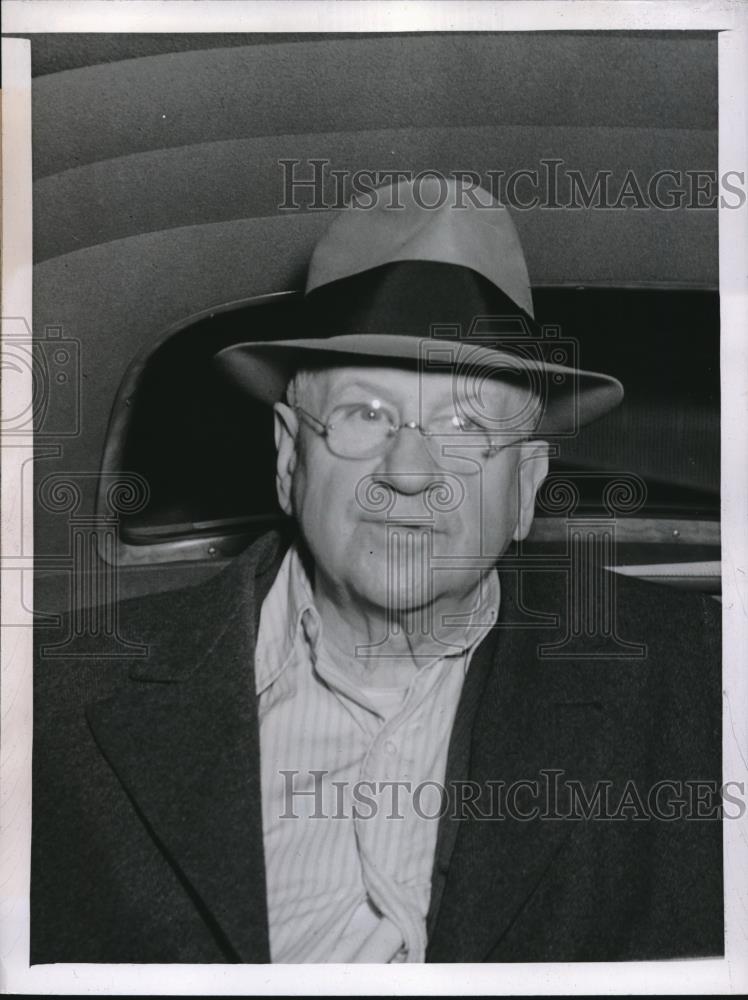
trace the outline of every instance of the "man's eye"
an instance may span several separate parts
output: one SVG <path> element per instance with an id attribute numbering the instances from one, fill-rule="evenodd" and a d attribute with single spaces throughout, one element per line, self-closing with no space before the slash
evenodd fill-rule
<path id="1" fill-rule="evenodd" d="M 456 415 L 452 417 L 452 424 L 457 430 L 464 431 L 480 431 L 484 429 L 480 424 L 468 417 L 460 415 Z"/>
<path id="2" fill-rule="evenodd" d="M 370 408 L 362 408 L 359 412 L 359 414 L 364 421 L 369 422 L 376 422 L 382 419 L 383 415 L 381 410 Z"/>
<path id="3" fill-rule="evenodd" d="M 387 411 L 380 407 L 374 406 L 368 404 L 356 406 L 352 409 L 350 415 L 352 419 L 361 420 L 362 422 L 373 423 L 380 422 L 386 419 L 387 415 Z"/>

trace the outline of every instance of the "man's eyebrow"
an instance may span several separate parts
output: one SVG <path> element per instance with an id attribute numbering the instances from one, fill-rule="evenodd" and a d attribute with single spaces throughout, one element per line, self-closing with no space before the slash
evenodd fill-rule
<path id="1" fill-rule="evenodd" d="M 335 396 L 342 395 L 351 391 L 360 391 L 366 393 L 371 398 L 381 398 L 394 407 L 399 407 L 399 401 L 387 391 L 387 387 L 373 384 L 365 379 L 356 378 L 349 382 L 345 383 L 334 392 Z M 460 408 L 455 399 L 454 394 L 450 393 L 449 397 L 435 401 L 428 407 L 428 411 L 434 413 L 445 411 L 455 412 Z M 464 396 L 469 406 L 472 399 L 468 396 Z M 421 407 L 424 402 L 422 398 L 420 402 Z M 473 404 L 478 400 L 472 400 Z"/>
<path id="2" fill-rule="evenodd" d="M 398 401 L 388 392 L 387 388 L 368 381 L 364 378 L 356 377 L 334 390 L 335 396 L 352 391 L 360 391 L 370 394 L 372 398 L 382 398 L 394 406 L 398 406 Z M 456 396 L 453 389 L 445 398 L 433 401 L 428 408 L 430 412 L 448 411 L 453 412 L 461 409 L 461 402 L 469 407 L 477 405 L 480 401 L 480 393 L 462 390 Z"/>
<path id="3" fill-rule="evenodd" d="M 345 382 L 342 386 L 338 386 L 334 391 L 340 393 L 350 390 L 361 390 L 367 393 L 371 393 L 373 397 L 383 396 L 393 402 L 392 397 L 388 397 L 387 390 L 381 386 L 377 386 L 363 379 L 356 378 L 349 382 Z"/>

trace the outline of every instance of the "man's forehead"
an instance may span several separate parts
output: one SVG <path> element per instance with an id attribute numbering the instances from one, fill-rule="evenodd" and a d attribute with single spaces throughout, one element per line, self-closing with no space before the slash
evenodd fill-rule
<path id="1" fill-rule="evenodd" d="M 358 366 L 336 366 L 318 369 L 316 381 L 324 397 L 329 398 L 353 391 L 384 396 L 396 401 L 401 398 L 435 402 L 458 402 L 462 400 L 480 400 L 500 406 L 504 401 L 515 402 L 519 396 L 525 397 L 530 390 L 520 384 L 495 377 L 487 376 L 485 372 L 478 375 L 458 372 L 437 372 L 402 366 Z"/>

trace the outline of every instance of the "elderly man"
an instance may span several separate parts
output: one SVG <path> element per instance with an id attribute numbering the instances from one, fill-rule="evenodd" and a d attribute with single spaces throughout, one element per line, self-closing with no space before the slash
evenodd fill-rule
<path id="1" fill-rule="evenodd" d="M 155 962 L 371 962 L 595 960 L 714 954 L 721 952 L 721 835 L 719 826 L 674 805 L 686 782 L 720 782 L 718 614 L 709 601 L 621 580 L 612 609 L 632 655 L 620 660 L 594 632 L 563 658 L 544 655 L 578 611 L 576 582 L 557 569 L 501 559 L 530 530 L 536 493 L 548 470 L 548 436 L 572 431 L 619 403 L 623 391 L 615 379 L 549 361 L 537 336 L 524 258 L 509 214 L 489 201 L 429 209 L 404 183 L 369 209 L 351 207 L 330 227 L 309 264 L 304 338 L 235 345 L 216 360 L 240 387 L 275 407 L 278 500 L 296 531 L 262 538 L 218 577 L 187 591 L 129 602 L 122 610 L 128 636 L 150 645 L 148 662 L 121 667 L 94 663 L 38 668 L 32 888 L 32 960 Z M 600 794 L 613 788 L 618 798 L 600 813 Z"/>

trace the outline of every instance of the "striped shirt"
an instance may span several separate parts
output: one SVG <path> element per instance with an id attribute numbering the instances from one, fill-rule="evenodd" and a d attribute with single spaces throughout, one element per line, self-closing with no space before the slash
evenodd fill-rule
<path id="1" fill-rule="evenodd" d="M 280 963 L 424 961 L 433 862 L 449 738 L 470 656 L 496 619 L 500 599 L 497 573 L 488 576 L 477 608 L 461 631 L 459 644 L 452 634 L 446 653 L 421 666 L 403 687 L 386 688 L 362 686 L 351 667 L 353 659 L 325 642 L 310 583 L 296 548 L 291 547 L 263 604 L 256 651 L 256 688 L 259 698 L 263 822 L 271 960 Z"/>

